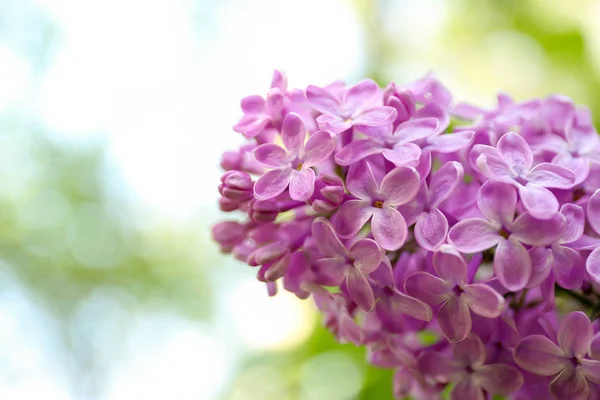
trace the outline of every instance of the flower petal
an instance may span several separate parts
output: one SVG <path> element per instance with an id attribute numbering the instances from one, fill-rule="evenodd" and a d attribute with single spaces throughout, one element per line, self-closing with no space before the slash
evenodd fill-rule
<path id="1" fill-rule="evenodd" d="M 517 365 L 525 370 L 538 375 L 547 376 L 556 375 L 565 368 L 567 360 L 562 350 L 547 337 L 540 335 L 531 335 L 524 338 L 515 349 L 514 358 Z"/>
<path id="2" fill-rule="evenodd" d="M 497 247 L 494 259 L 494 272 L 500 283 L 510 291 L 517 291 L 523 289 L 527 284 L 530 279 L 532 271 L 532 263 L 528 252 L 523 245 L 510 236 L 508 240 L 501 240 Z"/>
<path id="3" fill-rule="evenodd" d="M 417 165 L 420 159 L 421 155 L 421 148 L 413 143 L 406 143 L 402 144 L 398 144 L 391 149 L 383 149 L 382 152 L 383 156 L 389 161 L 393 163 L 397 166 L 413 166 Z"/>
<path id="4" fill-rule="evenodd" d="M 450 291 L 445 281 L 426 272 L 419 271 L 412 274 L 406 279 L 405 288 L 408 294 L 427 303 L 432 305 L 440 303 L 448 298 Z"/>
<path id="5" fill-rule="evenodd" d="M 373 209 L 375 210 L 371 224 L 373 236 L 376 242 L 385 250 L 394 251 L 403 246 L 406 240 L 408 233 L 408 229 L 405 221 L 399 211 L 394 208 L 384 206 L 382 209 Z"/>
<path id="6" fill-rule="evenodd" d="M 364 139 L 360 140 L 357 140 L 350 143 L 338 151 L 335 156 L 335 159 L 340 166 L 348 166 L 356 163 L 371 155 L 380 153 L 384 150 L 371 139 Z"/>
<path id="7" fill-rule="evenodd" d="M 356 235 L 365 224 L 371 217 L 373 215 L 374 209 L 369 202 L 358 200 L 349 200 L 342 204 L 335 218 L 335 229 L 341 238 L 348 238 Z"/>
<path id="8" fill-rule="evenodd" d="M 513 183 L 513 177 L 508 165 L 501 157 L 485 153 L 479 156 L 476 161 L 477 167 L 482 174 L 489 179 L 495 181 L 507 183 Z"/>
<path id="9" fill-rule="evenodd" d="M 448 231 L 448 221 L 442 212 L 438 208 L 434 208 L 422 218 L 419 218 L 416 223 L 414 231 L 415 238 L 421 247 L 429 251 L 434 251 L 438 249 L 441 244 L 445 241 Z"/>
<path id="10" fill-rule="evenodd" d="M 353 124 L 356 125 L 375 126 L 384 125 L 392 122 L 396 119 L 397 115 L 397 111 L 393 107 L 381 106 L 375 106 L 377 107 L 372 107 L 365 110 L 361 113 L 359 115 L 353 116 Z"/>
<path id="11" fill-rule="evenodd" d="M 452 246 L 444 245 L 438 251 L 433 254 L 433 266 L 438 275 L 447 282 L 453 285 L 461 284 L 465 282 L 467 277 L 467 265 L 463 258 Z"/>
<path id="12" fill-rule="evenodd" d="M 431 378 L 436 382 L 445 383 L 450 382 L 456 374 L 456 370 L 451 360 L 447 357 L 436 351 L 424 351 L 419 356 L 417 360 L 417 368 L 420 373 Z"/>
<path id="13" fill-rule="evenodd" d="M 402 293 L 397 290 L 390 299 L 390 306 L 397 312 L 401 314 L 408 315 L 422 321 L 430 321 L 432 318 L 432 312 L 431 307 L 424 302 L 413 297 Z"/>
<path id="14" fill-rule="evenodd" d="M 453 153 L 470 145 L 474 138 L 474 131 L 461 131 L 448 134 L 442 134 L 435 136 L 428 137 L 429 146 L 426 147 L 429 151 L 441 153 Z"/>
<path id="15" fill-rule="evenodd" d="M 467 338 L 453 345 L 453 351 L 454 359 L 461 367 L 472 367 L 474 369 L 483 365 L 486 359 L 486 350 L 484 345 L 480 338 L 475 334 L 470 334 Z"/>
<path id="16" fill-rule="evenodd" d="M 521 373 L 517 369 L 512 366 L 504 364 L 492 364 L 490 365 L 485 365 L 478 369 L 474 374 L 474 378 L 484 390 L 492 394 L 507 395 L 519 389 L 524 384 L 524 379 Z"/>
<path id="17" fill-rule="evenodd" d="M 497 149 L 500 156 L 516 174 L 522 174 L 526 173 L 530 170 L 533 160 L 533 153 L 530 147 L 525 140 L 525 139 L 515 132 L 508 132 L 500 138 L 497 144 Z"/>
<path id="18" fill-rule="evenodd" d="M 289 192 L 291 199 L 298 201 L 306 201 L 313 195 L 314 191 L 315 178 L 315 174 L 314 170 L 310 168 L 306 168 L 299 171 L 292 171 L 292 177 L 289 184 Z"/>
<path id="19" fill-rule="evenodd" d="M 415 169 L 410 167 L 396 167 L 385 176 L 381 182 L 380 191 L 381 200 L 385 200 L 385 205 L 398 206 L 406 203 L 413 199 L 419 191 L 420 183 L 420 179 L 419 175 Z"/>
<path id="20" fill-rule="evenodd" d="M 560 328 L 558 332 L 558 344 L 568 357 L 572 356 L 581 357 L 589 351 L 590 345 L 594 335 L 591 322 L 585 313 L 578 311 L 569 313 L 563 320 Z"/>
<path id="21" fill-rule="evenodd" d="M 550 273 L 552 269 L 553 259 L 551 249 L 544 247 L 535 247 L 529 250 L 529 253 L 532 264 L 532 273 L 529 281 L 527 285 L 528 288 L 534 288 L 540 286 Z"/>
<path id="22" fill-rule="evenodd" d="M 451 400 L 485 400 L 485 396 L 482 389 L 470 375 L 465 375 L 456 385 L 452 390 L 450 397 Z"/>
<path id="23" fill-rule="evenodd" d="M 319 217 L 312 223 L 312 234 L 317 247 L 324 257 L 333 257 L 348 254 L 346 247 L 342 243 L 337 236 L 330 222 L 326 218 Z"/>
<path id="24" fill-rule="evenodd" d="M 436 207 L 442 202 L 447 199 L 454 189 L 463 181 L 464 169 L 460 163 L 452 161 L 443 165 L 436 173 L 432 175 L 431 181 L 429 185 L 430 201 L 432 207 Z"/>
<path id="25" fill-rule="evenodd" d="M 533 184 L 543 187 L 563 189 L 570 189 L 576 184 L 577 176 L 571 171 L 559 165 L 550 163 L 540 163 L 531 170 L 527 176 L 528 181 Z"/>
<path id="26" fill-rule="evenodd" d="M 556 279 L 559 285 L 566 289 L 577 289 L 581 287 L 585 272 L 583 260 L 577 251 L 567 247 L 558 245 L 554 245 L 552 248 L 553 268 Z"/>
<path id="27" fill-rule="evenodd" d="M 469 308 L 463 296 L 451 296 L 441 307 L 438 313 L 438 321 L 441 329 L 445 337 L 451 342 L 457 342 L 465 339 L 471 331 L 472 323 Z"/>
<path id="28" fill-rule="evenodd" d="M 525 186 L 519 186 L 519 195 L 526 210 L 534 217 L 540 219 L 548 219 L 553 217 L 559 211 L 559 204 L 554 194 L 545 188 L 529 184 Z"/>
<path id="29" fill-rule="evenodd" d="M 371 311 L 375 305 L 375 299 L 372 287 L 363 273 L 356 268 L 349 268 L 346 274 L 346 284 L 350 297 L 363 311 Z"/>
<path id="30" fill-rule="evenodd" d="M 561 214 L 565 216 L 567 223 L 565 230 L 561 238 L 561 243 L 571 243 L 580 239 L 583 235 L 585 224 L 585 214 L 583 208 L 578 205 L 569 203 L 562 206 L 560 210 Z"/>
<path id="31" fill-rule="evenodd" d="M 281 147 L 273 143 L 267 143 L 261 145 L 254 149 L 253 154 L 255 159 L 262 164 L 266 165 L 266 166 L 275 168 L 283 166 L 289 163 L 289 159 L 287 151 Z"/>
<path id="32" fill-rule="evenodd" d="M 509 227 L 511 233 L 511 237 L 520 242 L 533 246 L 546 246 L 558 240 L 562 235 L 566 227 L 566 218 L 562 214 L 557 213 L 549 219 L 538 219 L 527 213 L 523 213 Z"/>
<path id="33" fill-rule="evenodd" d="M 345 93 L 343 101 L 344 110 L 350 115 L 352 115 L 364 109 L 372 103 L 379 90 L 379 88 L 376 82 L 370 79 L 365 79 L 348 88 Z"/>
<path id="34" fill-rule="evenodd" d="M 598 189 L 590 198 L 587 205 L 587 215 L 589 223 L 596 233 L 600 234 L 600 189 Z"/>
<path id="35" fill-rule="evenodd" d="M 328 159 L 336 148 L 336 141 L 328 131 L 318 131 L 311 135 L 306 144 L 305 150 L 302 159 L 304 168 L 308 168 L 313 166 L 317 166 Z"/>
<path id="36" fill-rule="evenodd" d="M 340 108 L 340 103 L 339 99 L 327 90 L 312 85 L 307 87 L 306 92 L 306 98 L 309 104 L 316 110 L 324 114 L 337 115 L 338 111 Z"/>
<path id="37" fill-rule="evenodd" d="M 550 391 L 555 399 L 576 400 L 589 400 L 590 396 L 590 389 L 589 384 L 586 378 L 582 373 L 578 373 L 575 369 L 569 368 L 563 371 L 556 379 L 554 379 L 550 385 Z"/>
<path id="38" fill-rule="evenodd" d="M 488 220 L 499 226 L 506 225 L 512 222 L 515 215 L 517 200 L 517 195 L 513 186 L 505 183 L 488 181 L 483 184 L 479 190 L 477 198 L 478 208 Z"/>
<path id="39" fill-rule="evenodd" d="M 504 298 L 495 290 L 486 284 L 471 284 L 465 286 L 463 295 L 468 304 L 470 309 L 475 313 L 486 318 L 496 318 L 501 315 L 505 304 Z"/>
<path id="40" fill-rule="evenodd" d="M 299 155 L 303 151 L 307 130 L 300 116 L 294 113 L 290 113 L 285 118 L 282 124 L 281 136 L 284 145 L 290 154 Z"/>
<path id="41" fill-rule="evenodd" d="M 258 114 L 264 112 L 265 108 L 265 100 L 261 96 L 257 95 L 252 95 L 246 97 L 241 100 L 241 108 L 244 113 L 251 114 Z"/>
<path id="42" fill-rule="evenodd" d="M 409 120 L 399 125 L 394 132 L 394 136 L 402 143 L 414 142 L 425 138 L 432 135 L 438 127 L 439 123 L 436 118 L 419 118 Z"/>
<path id="43" fill-rule="evenodd" d="M 321 129 L 327 130 L 333 133 L 340 133 L 352 127 L 353 123 L 350 119 L 343 119 L 337 116 L 323 114 L 316 118 L 317 125 Z"/>
<path id="44" fill-rule="evenodd" d="M 588 256 L 586 263 L 586 269 L 591 278 L 596 282 L 600 284 L 600 245 Z"/>
<path id="45" fill-rule="evenodd" d="M 267 200 L 275 197 L 282 193 L 288 186 L 292 177 L 293 170 L 290 168 L 284 168 L 282 169 L 277 169 L 269 171 L 259 177 L 254 186 L 254 195 L 257 200 Z"/>
<path id="46" fill-rule="evenodd" d="M 361 161 L 356 164 L 350 166 L 346 181 L 346 186 L 349 192 L 354 196 L 360 199 L 367 200 L 367 199 L 371 200 L 378 195 L 378 186 L 369 163 L 365 161 Z"/>
<path id="47" fill-rule="evenodd" d="M 380 248 L 375 241 L 368 239 L 362 239 L 353 244 L 350 248 L 350 256 L 354 261 L 354 266 L 365 274 L 369 274 L 377 269 L 382 260 L 382 253 Z"/>
<path id="48" fill-rule="evenodd" d="M 589 380 L 597 384 L 600 384 L 600 361 L 584 359 L 585 360 L 581 360 L 581 364 L 580 369 L 583 375 Z"/>
<path id="49" fill-rule="evenodd" d="M 450 229 L 448 236 L 449 242 L 455 246 L 461 253 L 474 253 L 486 250 L 497 245 L 502 238 L 498 232 L 500 228 L 483 219 L 477 218 L 469 218 L 458 223 Z"/>

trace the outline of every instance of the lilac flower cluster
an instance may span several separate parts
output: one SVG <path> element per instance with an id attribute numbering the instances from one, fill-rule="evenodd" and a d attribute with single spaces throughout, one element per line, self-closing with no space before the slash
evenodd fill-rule
<path id="1" fill-rule="evenodd" d="M 258 279 L 266 284 L 269 293 L 274 296 L 279 285 L 303 299 L 312 297 L 325 319 L 325 324 L 340 341 L 366 346 L 370 364 L 395 370 L 394 393 L 398 398 L 441 399 L 443 390 L 450 386 L 452 400 L 487 399 L 500 394 L 512 399 L 600 399 L 600 276 L 600 139 L 592 123 L 589 111 L 561 95 L 518 103 L 505 95 L 499 95 L 496 109 L 488 110 L 453 101 L 452 95 L 432 74 L 403 87 L 392 83 L 383 89 L 370 79 L 348 86 L 338 81 L 324 87 L 309 86 L 304 90 L 288 89 L 285 76 L 276 70 L 267 96 L 248 96 L 241 101 L 243 116 L 233 129 L 248 140 L 239 150 L 224 153 L 221 164 L 226 171 L 219 186 L 221 210 L 245 216 L 244 221 L 225 221 L 214 226 L 212 233 L 223 251 L 258 269 Z"/>

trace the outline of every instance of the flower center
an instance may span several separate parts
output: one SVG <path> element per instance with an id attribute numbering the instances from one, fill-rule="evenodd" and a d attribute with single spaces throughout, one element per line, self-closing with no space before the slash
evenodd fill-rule
<path id="1" fill-rule="evenodd" d="M 528 180 L 520 175 L 519 175 L 514 178 L 515 181 L 524 186 L 528 183 Z"/>
<path id="2" fill-rule="evenodd" d="M 574 356 L 570 358 L 570 361 L 573 367 L 573 368 L 577 368 L 581 363 L 579 359 L 576 357 Z"/>
<path id="3" fill-rule="evenodd" d="M 383 201 L 374 201 L 373 203 L 373 207 L 378 208 L 383 208 Z"/>
<path id="4" fill-rule="evenodd" d="M 296 170 L 300 171 L 302 169 L 303 163 L 301 162 L 299 162 L 296 167 Z"/>
<path id="5" fill-rule="evenodd" d="M 460 285 L 456 285 L 452 290 L 453 292 L 456 296 L 460 296 L 464 291 L 462 287 Z"/>
<path id="6" fill-rule="evenodd" d="M 584 189 L 582 188 L 578 188 L 573 191 L 572 201 L 575 202 L 576 202 L 585 196 L 586 193 Z"/>
<path id="7" fill-rule="evenodd" d="M 505 239 L 509 239 L 508 238 L 510 234 L 505 228 L 503 228 L 497 233 Z"/>

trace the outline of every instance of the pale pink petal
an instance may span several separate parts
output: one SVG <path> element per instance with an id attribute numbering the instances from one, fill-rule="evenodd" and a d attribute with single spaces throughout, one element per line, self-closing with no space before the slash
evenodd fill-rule
<path id="1" fill-rule="evenodd" d="M 340 133 L 347 130 L 351 128 L 353 124 L 352 120 L 348 119 L 344 119 L 337 116 L 331 115 L 326 115 L 324 114 L 317 117 L 316 121 L 319 128 L 322 129 L 327 130 L 333 133 Z"/>
<path id="2" fill-rule="evenodd" d="M 554 194 L 547 189 L 529 184 L 525 186 L 519 186 L 519 195 L 526 210 L 534 217 L 540 219 L 548 219 L 553 217 L 559 211 L 559 204 Z"/>
<path id="3" fill-rule="evenodd" d="M 373 126 L 382 125 L 393 122 L 397 116 L 397 111 L 393 107 L 381 106 L 375 106 L 377 107 L 372 107 L 365 110 L 361 113 L 353 117 L 353 125 L 359 125 Z"/>
<path id="4" fill-rule="evenodd" d="M 461 254 L 456 251 L 451 245 L 443 245 L 433 256 L 433 265 L 436 272 L 439 276 L 450 284 L 454 285 L 463 284 L 467 278 L 467 266 Z"/>
<path id="5" fill-rule="evenodd" d="M 354 196 L 360 199 L 367 200 L 367 199 L 372 200 L 378 193 L 378 186 L 369 163 L 365 161 L 362 161 L 350 166 L 346 181 L 347 190 Z"/>
<path id="6" fill-rule="evenodd" d="M 596 282 L 600 284 L 600 245 L 588 256 L 586 263 L 586 269 L 591 278 Z"/>
<path id="7" fill-rule="evenodd" d="M 550 385 L 550 391 L 556 400 L 561 400 L 563 399 L 568 400 L 590 400 L 590 389 L 589 384 L 585 376 L 572 368 L 566 368 L 559 376 L 554 379 Z"/>
<path id="8" fill-rule="evenodd" d="M 281 134 L 283 143 L 289 153 L 298 156 L 302 153 L 307 131 L 301 117 L 294 113 L 289 113 L 283 121 Z"/>
<path id="9" fill-rule="evenodd" d="M 470 145 L 474 138 L 474 131 L 461 131 L 447 134 L 442 134 L 427 138 L 430 144 L 426 147 L 430 151 L 441 153 L 452 153 L 462 149 Z"/>
<path id="10" fill-rule="evenodd" d="M 287 151 L 281 147 L 275 144 L 271 143 L 267 143 L 261 145 L 254 149 L 253 154 L 256 160 L 262 164 L 274 168 L 283 166 L 289 163 L 289 157 Z"/>
<path id="11" fill-rule="evenodd" d="M 500 227 L 496 226 L 485 220 L 478 218 L 471 218 L 459 222 L 455 226 L 450 229 L 448 236 L 449 242 L 455 246 L 460 251 L 464 253 L 474 253 L 486 250 L 497 245 L 502 238 L 499 234 Z"/>
<path id="12" fill-rule="evenodd" d="M 531 335 L 524 338 L 515 349 L 514 356 L 515 362 L 523 369 L 538 375 L 547 376 L 552 376 L 557 374 L 563 370 L 569 361 L 566 358 L 562 350 L 547 337 L 540 335 Z"/>
<path id="13" fill-rule="evenodd" d="M 523 174 L 530 170 L 533 160 L 533 153 L 530 147 L 525 140 L 518 134 L 514 132 L 508 132 L 500 138 L 497 145 L 497 149 L 500 156 L 516 174 Z"/>
<path id="14" fill-rule="evenodd" d="M 461 367 L 471 367 L 474 369 L 483 365 L 486 359 L 486 349 L 478 335 L 470 334 L 467 338 L 453 345 L 453 351 L 454 359 Z"/>
<path id="15" fill-rule="evenodd" d="M 489 179 L 500 182 L 509 183 L 513 183 L 513 176 L 507 163 L 501 157 L 488 154 L 482 154 L 477 158 L 476 165 L 480 172 Z"/>
<path id="16" fill-rule="evenodd" d="M 313 195 L 314 191 L 315 177 L 315 173 L 313 169 L 307 168 L 299 171 L 295 170 L 292 171 L 292 177 L 289 184 L 289 192 L 291 199 L 299 201 L 306 201 Z"/>
<path id="17" fill-rule="evenodd" d="M 540 220 L 527 213 L 523 213 L 509 227 L 512 237 L 516 240 L 532 246 L 546 246 L 558 240 L 563 234 L 567 222 L 565 217 L 560 213 L 555 214 L 552 218 Z"/>
<path id="18" fill-rule="evenodd" d="M 451 342 L 457 342 L 465 339 L 471 331 L 472 323 L 469 308 L 463 296 L 452 296 L 443 304 L 438 313 L 438 321 L 441 329 L 445 337 Z"/>
<path id="19" fill-rule="evenodd" d="M 307 168 L 318 165 L 328 159 L 336 148 L 336 141 L 328 131 L 318 131 L 311 135 L 306 145 L 302 159 L 304 168 Z"/>
<path id="20" fill-rule="evenodd" d="M 470 375 L 465 375 L 456 385 L 452 390 L 450 394 L 450 400 L 485 400 L 485 396 L 481 388 Z"/>
<path id="21" fill-rule="evenodd" d="M 444 242 L 448 232 L 448 221 L 442 212 L 438 208 L 433 208 L 430 212 L 417 220 L 414 231 L 415 238 L 421 247 L 429 251 L 436 251 Z"/>
<path id="22" fill-rule="evenodd" d="M 245 113 L 250 114 L 258 114 L 264 112 L 265 108 L 265 100 L 261 96 L 257 95 L 252 95 L 246 97 L 241 100 L 241 108 Z"/>
<path id="23" fill-rule="evenodd" d="M 351 268 L 347 270 L 346 281 L 346 285 L 351 298 L 362 310 L 367 311 L 372 310 L 375 304 L 375 297 L 371 286 L 362 272 L 355 268 Z"/>
<path id="24" fill-rule="evenodd" d="M 504 183 L 491 181 L 486 181 L 479 190 L 477 200 L 478 208 L 488 220 L 500 226 L 509 224 L 513 221 L 516 209 L 517 199 L 516 191 L 512 185 Z"/>
<path id="25" fill-rule="evenodd" d="M 363 239 L 353 244 L 349 250 L 351 259 L 354 259 L 354 266 L 359 270 L 365 274 L 369 274 L 377 269 L 382 260 L 382 253 L 380 248 L 375 241 L 368 239 Z"/>
<path id="26" fill-rule="evenodd" d="M 430 203 L 432 207 L 437 207 L 442 202 L 447 199 L 452 192 L 463 180 L 464 170 L 461 164 L 457 162 L 451 161 L 443 165 L 436 173 L 432 175 L 431 181 L 429 185 Z"/>
<path id="27" fill-rule="evenodd" d="M 337 233 L 343 238 L 348 238 L 356 235 L 365 224 L 372 217 L 375 208 L 371 207 L 371 203 L 360 200 L 349 200 L 342 204 L 336 216 L 334 225 Z"/>
<path id="28" fill-rule="evenodd" d="M 346 247 L 341 242 L 337 236 L 330 222 L 326 218 L 319 217 L 312 223 L 312 234 L 318 249 L 324 256 L 333 257 L 348 254 Z"/>
<path id="29" fill-rule="evenodd" d="M 418 356 L 417 363 L 417 369 L 421 374 L 429 377 L 437 382 L 444 383 L 450 382 L 456 376 L 456 370 L 451 360 L 438 352 L 432 351 L 425 351 Z"/>
<path id="30" fill-rule="evenodd" d="M 570 189 L 576 184 L 577 178 L 573 172 L 559 165 L 550 163 L 540 163 L 531 170 L 527 176 L 528 182 L 543 187 L 563 189 Z"/>
<path id="31" fill-rule="evenodd" d="M 510 236 L 508 240 L 502 239 L 498 245 L 494 258 L 494 271 L 496 276 L 502 285 L 511 291 L 517 291 L 523 289 L 530 280 L 532 272 L 532 263 L 528 252 L 524 246 Z"/>
<path id="32" fill-rule="evenodd" d="M 504 309 L 505 302 L 503 297 L 495 290 L 486 284 L 471 284 L 465 286 L 463 295 L 468 304 L 470 309 L 475 313 L 486 318 L 496 318 L 501 315 L 501 314 Z"/>
<path id="33" fill-rule="evenodd" d="M 285 168 L 281 169 L 277 169 L 269 171 L 262 175 L 256 182 L 254 186 L 254 195 L 257 200 L 267 200 L 275 197 L 282 193 L 288 186 L 292 178 L 293 172 L 292 168 Z"/>
<path id="34" fill-rule="evenodd" d="M 384 204 L 387 205 L 396 206 L 404 204 L 413 199 L 418 193 L 420 186 L 420 178 L 416 170 L 410 167 L 396 167 L 385 176 L 381 182 L 380 191 L 381 200 L 385 200 Z"/>
<path id="35" fill-rule="evenodd" d="M 581 360 L 581 364 L 580 369 L 582 374 L 589 380 L 597 384 L 600 384 L 600 361 L 584 359 L 585 360 Z"/>
<path id="36" fill-rule="evenodd" d="M 594 334 L 591 323 L 587 315 L 580 311 L 569 313 L 563 320 L 560 328 L 558 332 L 558 343 L 560 347 L 568 357 L 572 356 L 581 357 L 589 351 L 591 341 L 592 341 Z"/>
<path id="37" fill-rule="evenodd" d="M 439 123 L 436 118 L 421 118 L 417 119 L 412 119 L 400 124 L 394 132 L 394 136 L 402 143 L 414 142 L 425 138 L 433 134 L 437 130 Z"/>
<path id="38" fill-rule="evenodd" d="M 451 292 L 445 281 L 426 272 L 418 271 L 409 276 L 406 280 L 405 284 L 405 288 L 408 294 L 432 305 L 440 303 L 448 298 Z"/>
<path id="39" fill-rule="evenodd" d="M 562 243 L 571 243 L 577 241 L 582 237 L 585 225 L 585 214 L 583 208 L 578 205 L 569 203 L 562 206 L 560 210 L 561 214 L 565 216 L 567 223 L 563 234 L 560 241 Z"/>
<path id="40" fill-rule="evenodd" d="M 522 374 L 517 369 L 512 366 L 504 364 L 493 364 L 483 366 L 476 371 L 475 372 L 473 377 L 483 389 L 492 394 L 507 395 L 519 389 L 523 385 L 524 381 Z"/>
<path id="41" fill-rule="evenodd" d="M 357 83 L 346 90 L 343 101 L 344 111 L 349 115 L 353 115 L 359 112 L 368 106 L 374 101 L 379 89 L 377 83 L 370 79 L 366 79 Z"/>
<path id="42" fill-rule="evenodd" d="M 572 157 L 570 153 L 566 155 L 560 155 L 555 157 L 552 161 L 552 163 L 563 167 L 571 171 L 575 174 L 576 178 L 574 184 L 578 185 L 586 180 L 590 173 L 590 160 L 586 157 Z"/>
<path id="43" fill-rule="evenodd" d="M 380 209 L 375 208 L 373 218 L 371 224 L 372 232 L 375 240 L 384 250 L 394 251 L 400 248 L 406 241 L 408 230 L 406 223 L 399 211 L 390 207 L 384 207 Z"/>
<path id="44" fill-rule="evenodd" d="M 306 97 L 309 104 L 316 110 L 322 113 L 326 114 L 337 115 L 338 111 L 340 108 L 340 102 L 338 98 L 332 94 L 327 90 L 312 85 L 307 87 L 306 92 Z"/>
<path id="45" fill-rule="evenodd" d="M 406 143 L 402 144 L 399 144 L 390 149 L 383 149 L 382 154 L 387 160 L 393 163 L 397 166 L 401 166 L 405 165 L 410 166 L 416 166 L 418 163 L 421 156 L 421 148 L 413 143 Z"/>
<path id="46" fill-rule="evenodd" d="M 532 273 L 529 281 L 527 285 L 528 288 L 534 288 L 540 286 L 545 279 L 547 278 L 551 271 L 553 262 L 552 249 L 544 247 L 535 247 L 529 250 L 529 253 L 532 264 Z"/>
<path id="47" fill-rule="evenodd" d="M 590 198 L 587 205 L 587 215 L 589 223 L 596 233 L 600 234 L 600 189 L 598 189 Z"/>
<path id="48" fill-rule="evenodd" d="M 335 159 L 339 165 L 346 166 L 352 165 L 369 156 L 380 153 L 384 150 L 371 139 L 363 139 L 361 140 L 357 140 L 350 143 L 338 151 L 335 156 Z"/>

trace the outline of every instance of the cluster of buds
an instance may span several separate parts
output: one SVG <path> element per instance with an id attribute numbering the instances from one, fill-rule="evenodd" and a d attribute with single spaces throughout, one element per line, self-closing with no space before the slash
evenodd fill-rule
<path id="1" fill-rule="evenodd" d="M 243 118 L 232 128 L 249 141 L 237 151 L 224 153 L 220 207 L 225 212 L 236 212 L 240 218 L 215 225 L 212 233 L 221 250 L 256 268 L 270 295 L 282 288 L 303 299 L 312 298 L 325 319 L 325 325 L 340 341 L 366 347 L 370 364 L 395 370 L 393 391 L 398 398 L 441 399 L 445 387 L 452 385 L 450 397 L 456 400 L 482 400 L 498 394 L 513 399 L 600 399 L 600 310 L 600 140 L 588 111 L 562 95 L 518 103 L 502 93 L 495 109 L 489 110 L 454 101 L 450 92 L 432 75 L 403 86 L 392 83 L 383 88 L 368 78 L 350 87 L 339 81 L 324 87 L 288 90 L 285 75 L 276 70 L 267 96 L 252 95 L 241 100 Z"/>

